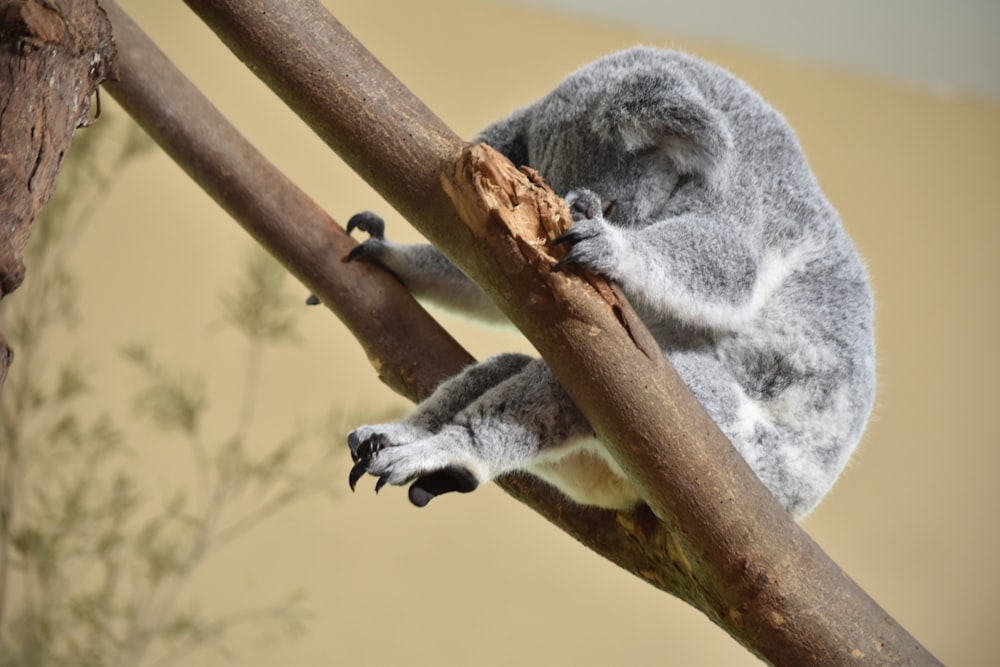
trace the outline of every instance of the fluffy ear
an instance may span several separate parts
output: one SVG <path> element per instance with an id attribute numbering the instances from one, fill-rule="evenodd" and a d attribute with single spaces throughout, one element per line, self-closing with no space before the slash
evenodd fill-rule
<path id="1" fill-rule="evenodd" d="M 528 144 L 526 135 L 529 121 L 529 111 L 526 107 L 513 112 L 510 116 L 495 123 L 482 130 L 476 140 L 489 145 L 499 152 L 503 154 L 516 166 L 529 165 Z"/>
<path id="2" fill-rule="evenodd" d="M 680 172 L 700 175 L 710 178 L 721 168 L 732 148 L 733 140 L 726 118 L 718 111 L 707 104 L 701 92 L 670 63 L 646 63 L 640 62 L 615 77 L 597 103 L 593 118 L 594 132 L 619 140 L 628 151 L 658 146 L 665 150 Z"/>

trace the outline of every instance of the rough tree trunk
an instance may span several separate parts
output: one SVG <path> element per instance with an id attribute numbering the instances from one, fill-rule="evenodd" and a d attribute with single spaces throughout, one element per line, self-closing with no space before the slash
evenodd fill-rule
<path id="1" fill-rule="evenodd" d="M 15 290 L 24 279 L 23 253 L 33 222 L 53 191 L 57 174 L 75 129 L 89 124 L 90 101 L 100 83 L 117 76 L 117 62 L 110 21 L 94 0 L 0 0 L 0 299 Z M 14 354 L 0 331 L 0 393 Z"/>

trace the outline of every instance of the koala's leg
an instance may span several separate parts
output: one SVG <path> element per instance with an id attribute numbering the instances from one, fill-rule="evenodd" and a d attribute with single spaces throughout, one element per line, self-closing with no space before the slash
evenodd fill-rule
<path id="1" fill-rule="evenodd" d="M 826 432 L 830 429 L 821 423 L 811 432 L 808 424 L 798 423 L 785 417 L 787 413 L 809 415 L 815 412 L 806 405 L 812 402 L 807 387 L 802 387 L 784 399 L 804 403 L 797 409 L 784 404 L 777 407 L 766 401 L 749 396 L 724 365 L 712 355 L 699 352 L 686 351 L 668 353 L 672 365 L 757 476 L 787 510 L 797 518 L 804 516 L 822 497 L 832 484 L 840 470 L 840 465 L 831 466 L 831 447 L 843 449 L 838 438 Z"/>
<path id="2" fill-rule="evenodd" d="M 400 425 L 412 430 L 415 439 L 424 435 L 436 433 L 449 422 L 453 421 L 457 413 L 468 406 L 487 391 L 522 371 L 533 360 L 528 355 L 509 353 L 495 356 L 484 361 L 470 365 L 455 376 L 442 382 L 429 397 L 419 404 L 412 414 Z"/>
<path id="3" fill-rule="evenodd" d="M 469 491 L 503 473 L 525 468 L 545 451 L 591 435 L 591 429 L 542 360 L 516 355 L 501 355 L 471 367 L 445 383 L 419 407 L 412 417 L 400 423 L 360 427 L 348 439 L 356 464 L 351 473 L 352 486 L 365 472 L 378 477 L 377 490 L 385 484 L 402 485 L 413 482 L 408 496 L 415 505 L 423 506 L 435 496 L 450 491 Z"/>

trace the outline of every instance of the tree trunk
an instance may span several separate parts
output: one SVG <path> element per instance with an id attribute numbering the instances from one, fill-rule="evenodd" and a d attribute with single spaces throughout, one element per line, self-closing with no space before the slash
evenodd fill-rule
<path id="1" fill-rule="evenodd" d="M 935 664 L 934 658 L 856 586 L 790 519 L 755 477 L 686 389 L 624 300 L 605 282 L 552 273 L 548 239 L 570 220 L 565 205 L 529 171 L 522 172 L 487 147 L 464 145 L 316 3 L 189 1 L 193 8 L 368 181 L 485 288 L 537 347 L 638 486 L 649 506 L 625 514 L 577 506 L 542 484 L 524 476 L 502 479 L 502 486 L 588 546 L 647 581 L 690 602 L 756 654 L 778 665 Z M 469 357 L 433 326 L 386 275 L 337 261 L 351 244 L 312 203 L 273 170 L 108 1 L 122 50 L 123 80 L 112 93 L 188 171 L 353 329 L 391 385 L 416 399 L 467 362 Z M 398 353 L 417 349 L 422 356 L 409 361 Z M 427 336 L 414 345 L 414 324 Z M 345 292 L 361 302 L 344 303 Z"/>
<path id="2" fill-rule="evenodd" d="M 15 290 L 24 279 L 23 253 L 34 220 L 51 195 L 58 171 L 75 129 L 89 124 L 90 101 L 100 83 L 117 75 L 116 55 L 109 19 L 93 0 L 0 0 L 0 299 Z M 0 393 L 14 354 L 0 331 Z"/>

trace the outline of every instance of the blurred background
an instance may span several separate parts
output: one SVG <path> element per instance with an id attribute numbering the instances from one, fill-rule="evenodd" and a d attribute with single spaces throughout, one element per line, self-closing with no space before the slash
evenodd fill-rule
<path id="1" fill-rule="evenodd" d="M 24 525 L 15 545 L 31 571 L 12 575 L 6 598 L 4 641 L 16 648 L 30 631 L 51 649 L 49 664 L 116 627 L 133 641 L 125 664 L 236 665 L 624 665 L 753 665 L 759 662 L 700 614 L 604 561 L 493 487 L 414 509 L 399 489 L 348 491 L 345 435 L 352 425 L 408 406 L 380 384 L 356 342 L 326 309 L 300 307 L 307 292 L 252 258 L 250 239 L 158 149 L 131 150 L 89 157 L 97 192 L 54 258 L 73 272 L 54 308 L 74 311 L 73 319 L 19 345 L 15 365 L 35 370 L 5 390 L 5 438 L 34 429 L 38 448 L 69 440 L 23 469 Z M 817 175 L 869 266 L 876 294 L 880 385 L 875 412 L 859 452 L 834 490 L 803 526 L 847 573 L 946 664 L 994 664 L 1000 648 L 993 626 L 1000 613 L 996 521 L 1000 437 L 993 423 L 1000 358 L 997 347 L 1000 226 L 996 206 L 1000 126 L 1000 7 L 989 1 L 907 3 L 679 2 L 330 1 L 331 12 L 462 137 L 544 94 L 570 71 L 606 53 L 640 43 L 682 49 L 724 65 L 760 91 L 794 126 Z M 182 3 L 119 1 L 170 57 L 260 149 L 341 223 L 360 210 L 380 211 L 396 240 L 418 240 L 414 232 L 231 55 Z M 485 329 L 442 314 L 441 319 L 476 356 L 530 348 L 515 331 Z M 39 309 L 28 289 L 46 264 L 29 262 L 25 286 L 7 300 L 24 314 Z M 107 122 L 125 134 L 124 113 L 105 95 Z M 71 534 L 74 523 L 85 535 L 72 544 L 44 532 L 46 526 Z M 271 319 L 252 319 L 263 293 Z M 86 534 L 108 536 L 84 550 Z M 76 564 L 61 568 L 52 553 Z"/>

